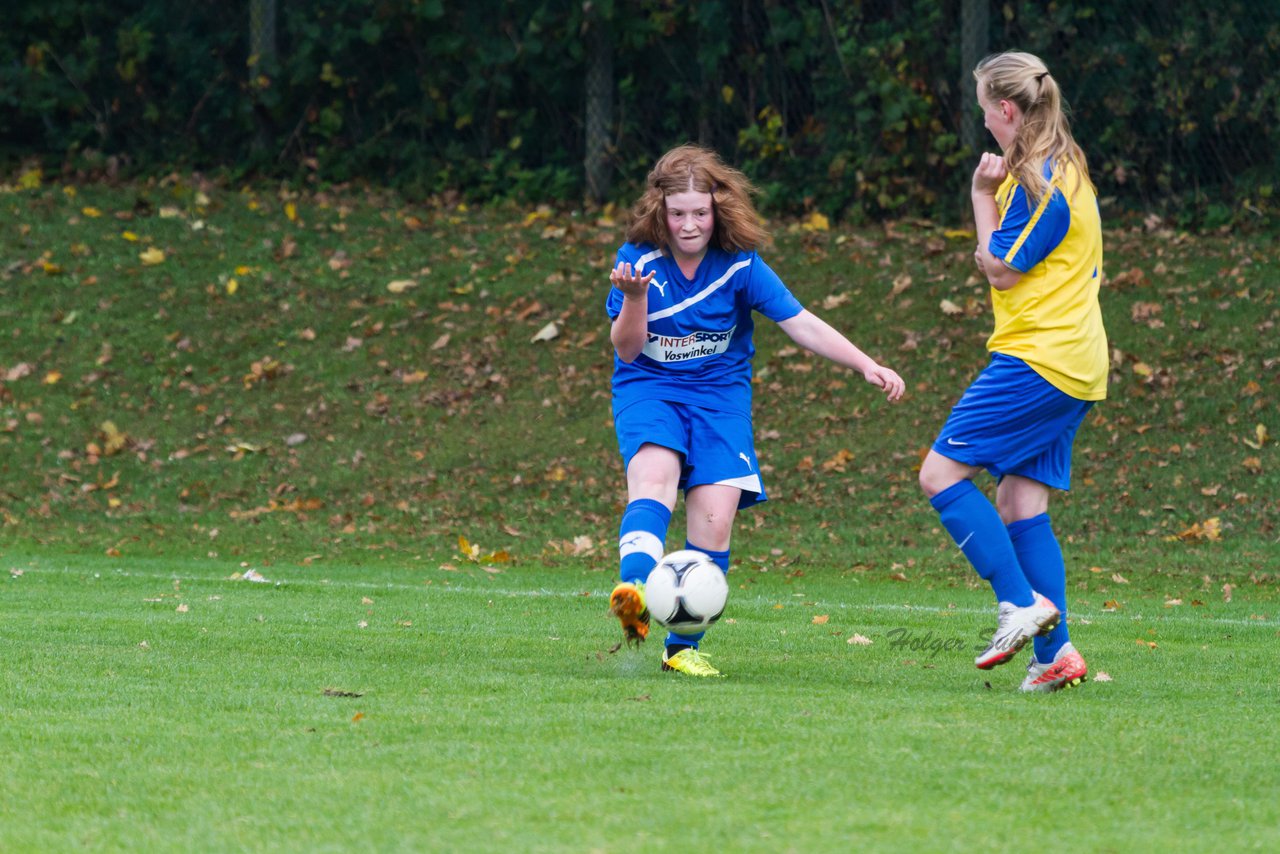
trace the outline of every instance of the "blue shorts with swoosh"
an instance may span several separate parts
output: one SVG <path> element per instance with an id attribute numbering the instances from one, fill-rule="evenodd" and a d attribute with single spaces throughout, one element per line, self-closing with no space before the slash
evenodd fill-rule
<path id="1" fill-rule="evenodd" d="M 643 444 L 654 444 L 674 450 L 682 457 L 682 469 L 679 487 L 685 490 L 708 484 L 719 484 L 740 488 L 739 510 L 767 500 L 760 476 L 750 418 L 733 413 L 716 411 L 682 403 L 657 400 L 636 402 L 620 410 L 615 419 L 615 428 L 625 468 Z"/>
<path id="2" fill-rule="evenodd" d="M 988 365 L 973 382 L 955 405 L 932 447 L 939 454 L 965 464 L 986 468 L 997 479 L 1009 474 L 1030 478 L 1057 489 L 1069 490 L 1070 484 L 1072 447 L 1077 430 L 1094 402 L 1076 399 L 1057 389 L 1022 360 L 996 352 Z"/>

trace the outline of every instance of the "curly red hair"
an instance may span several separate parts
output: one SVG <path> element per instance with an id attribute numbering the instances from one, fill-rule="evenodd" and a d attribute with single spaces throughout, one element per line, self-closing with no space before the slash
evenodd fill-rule
<path id="1" fill-rule="evenodd" d="M 755 188 L 743 173 L 725 164 L 716 152 L 698 145 L 686 144 L 670 150 L 659 159 L 648 175 L 645 192 L 632 208 L 626 239 L 633 244 L 648 243 L 667 249 L 669 241 L 666 219 L 666 196 L 687 191 L 710 193 L 712 197 L 715 222 L 711 243 L 726 252 L 753 251 L 767 240 L 768 233 L 761 224 L 752 200 Z"/>

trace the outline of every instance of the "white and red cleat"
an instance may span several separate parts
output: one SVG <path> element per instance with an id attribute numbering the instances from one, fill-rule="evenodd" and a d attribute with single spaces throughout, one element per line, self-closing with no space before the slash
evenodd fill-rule
<path id="1" fill-rule="evenodd" d="M 1009 602 L 999 602 L 998 626 L 989 645 L 974 661 L 978 669 L 986 670 L 1008 662 L 1035 636 L 1049 632 L 1058 624 L 1061 615 L 1057 607 L 1046 597 L 1033 591 L 1034 602 L 1029 606 L 1018 607 Z"/>
<path id="2" fill-rule="evenodd" d="M 1088 668 L 1083 658 L 1069 641 L 1061 647 L 1051 663 L 1043 664 L 1034 659 L 1028 664 L 1026 676 L 1019 689 L 1024 692 L 1052 692 L 1064 688 L 1078 686 L 1087 680 Z"/>

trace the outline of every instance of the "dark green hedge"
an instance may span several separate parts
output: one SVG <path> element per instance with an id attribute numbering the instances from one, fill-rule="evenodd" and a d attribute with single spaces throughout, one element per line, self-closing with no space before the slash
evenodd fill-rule
<path id="1" fill-rule="evenodd" d="M 0 33 L 0 154 L 9 165 L 37 156 L 50 168 L 92 173 L 115 163 L 138 173 L 188 167 L 331 182 L 359 179 L 393 183 L 415 193 L 457 192 L 472 198 L 581 199 L 589 33 L 602 28 L 612 46 L 614 93 L 610 142 L 614 195 L 628 199 L 654 157 L 670 144 L 694 139 L 714 146 L 756 178 L 773 210 L 812 208 L 849 218 L 951 214 L 962 204 L 973 154 L 961 144 L 961 116 L 975 108 L 964 92 L 962 0 L 790 0 L 634 0 L 445 2 L 441 0 L 276 0 L 276 57 L 251 57 L 251 4 L 165 0 L 46 0 L 18 5 Z M 1173 0 L 1169 2 L 1010 2 L 990 5 L 987 32 L 976 34 L 992 50 L 1017 47 L 1042 54 L 1063 85 L 1102 193 L 1131 208 L 1174 212 L 1185 220 L 1208 224 L 1268 216 L 1280 168 L 1280 4 L 1270 0 Z"/>

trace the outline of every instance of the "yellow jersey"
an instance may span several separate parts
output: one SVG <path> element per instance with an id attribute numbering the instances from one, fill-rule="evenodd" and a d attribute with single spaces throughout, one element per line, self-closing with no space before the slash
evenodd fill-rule
<path id="1" fill-rule="evenodd" d="M 1059 390 L 1077 399 L 1094 401 L 1105 399 L 1109 364 L 1107 341 L 1099 301 L 1103 256 L 1100 213 L 1094 190 L 1073 165 L 1066 161 L 1054 173 L 1046 163 L 1045 172 L 1051 188 L 1032 210 L 1024 189 L 1010 174 L 995 195 L 1001 220 L 988 245 L 992 254 L 1023 275 L 1014 287 L 1003 291 L 991 289 L 996 326 L 987 343 L 987 349 L 1021 359 Z"/>

